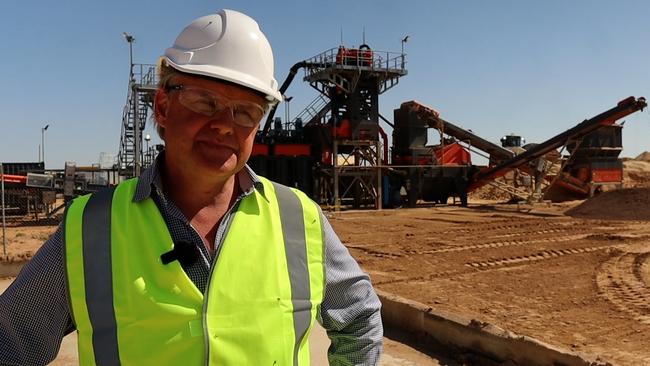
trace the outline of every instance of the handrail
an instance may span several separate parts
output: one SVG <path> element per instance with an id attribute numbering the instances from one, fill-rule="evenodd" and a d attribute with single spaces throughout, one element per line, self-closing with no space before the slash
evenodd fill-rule
<path id="1" fill-rule="evenodd" d="M 157 85 L 158 79 L 157 66 L 152 64 L 133 64 L 133 75 L 134 77 L 133 82 L 142 85 Z"/>
<path id="2" fill-rule="evenodd" d="M 341 46 L 329 49 L 306 60 L 308 62 L 334 68 L 364 67 L 372 69 L 391 70 L 404 70 L 406 62 L 404 53 L 361 48 L 346 48 Z"/>
<path id="3" fill-rule="evenodd" d="M 325 107 L 326 107 L 329 102 L 321 93 L 316 98 L 305 107 L 293 120 L 294 123 L 299 117 L 304 123 L 307 123 Z"/>

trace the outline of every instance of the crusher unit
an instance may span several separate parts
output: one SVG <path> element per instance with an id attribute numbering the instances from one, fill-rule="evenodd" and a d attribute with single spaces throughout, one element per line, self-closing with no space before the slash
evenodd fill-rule
<path id="1" fill-rule="evenodd" d="M 480 169 L 472 164 L 470 152 L 476 152 L 488 158 L 492 165 L 510 159 L 514 155 L 511 151 L 494 144 L 455 124 L 441 118 L 439 112 L 416 101 L 404 102 L 399 108 L 394 110 L 394 120 L 392 162 L 391 169 L 387 171 L 385 190 L 389 195 L 385 202 L 386 206 L 399 206 L 403 204 L 413 207 L 420 200 L 436 203 L 446 204 L 450 197 L 458 197 L 462 206 L 467 205 L 468 185 L 473 175 Z M 428 129 L 435 129 L 439 134 L 439 144 L 426 146 Z"/>
<path id="2" fill-rule="evenodd" d="M 621 188 L 623 180 L 623 164 L 619 156 L 622 150 L 622 131 L 623 127 L 620 123 L 601 127 L 601 128 L 576 141 L 567 144 L 566 149 L 569 154 L 566 158 L 565 166 L 561 174 L 546 193 L 545 198 L 553 200 L 561 200 L 568 196 L 575 198 L 582 198 L 590 196 L 607 186 Z"/>

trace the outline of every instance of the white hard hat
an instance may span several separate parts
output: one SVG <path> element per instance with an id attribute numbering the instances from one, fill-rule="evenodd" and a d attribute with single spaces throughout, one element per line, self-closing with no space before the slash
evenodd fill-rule
<path id="1" fill-rule="evenodd" d="M 278 89 L 278 84 L 274 77 L 274 60 L 271 46 L 255 20 L 244 14 L 236 11 L 224 9 L 217 13 L 201 17 L 193 21 L 180 33 L 172 47 L 166 49 L 164 58 L 168 65 L 182 72 L 201 75 L 224 80 L 253 89 L 267 95 L 267 99 L 273 102 L 278 102 L 282 100 L 282 96 Z"/>

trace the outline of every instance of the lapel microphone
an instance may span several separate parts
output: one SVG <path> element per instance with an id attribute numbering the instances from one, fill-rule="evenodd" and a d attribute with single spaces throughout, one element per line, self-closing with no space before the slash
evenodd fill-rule
<path id="1" fill-rule="evenodd" d="M 166 265 L 176 260 L 178 260 L 181 266 L 185 268 L 193 264 L 198 260 L 199 256 L 198 248 L 192 243 L 186 242 L 184 241 L 174 242 L 174 246 L 172 250 L 162 254 L 160 257 L 163 264 Z"/>

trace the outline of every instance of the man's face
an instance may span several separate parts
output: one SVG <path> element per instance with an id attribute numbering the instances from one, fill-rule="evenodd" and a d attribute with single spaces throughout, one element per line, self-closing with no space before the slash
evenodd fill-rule
<path id="1" fill-rule="evenodd" d="M 158 90 L 156 97 L 156 106 L 155 110 L 157 121 L 164 129 L 164 139 L 166 147 L 166 159 L 182 171 L 194 170 L 192 172 L 219 178 L 231 176 L 239 171 L 245 164 L 250 156 L 254 141 L 255 134 L 262 116 L 256 106 L 262 107 L 262 112 L 267 104 L 266 100 L 260 95 L 248 89 L 217 81 L 185 75 L 177 75 L 169 82 L 170 90 Z M 214 105 L 224 104 L 229 106 L 213 113 Z M 243 113 L 247 108 L 252 108 L 253 113 Z"/>

